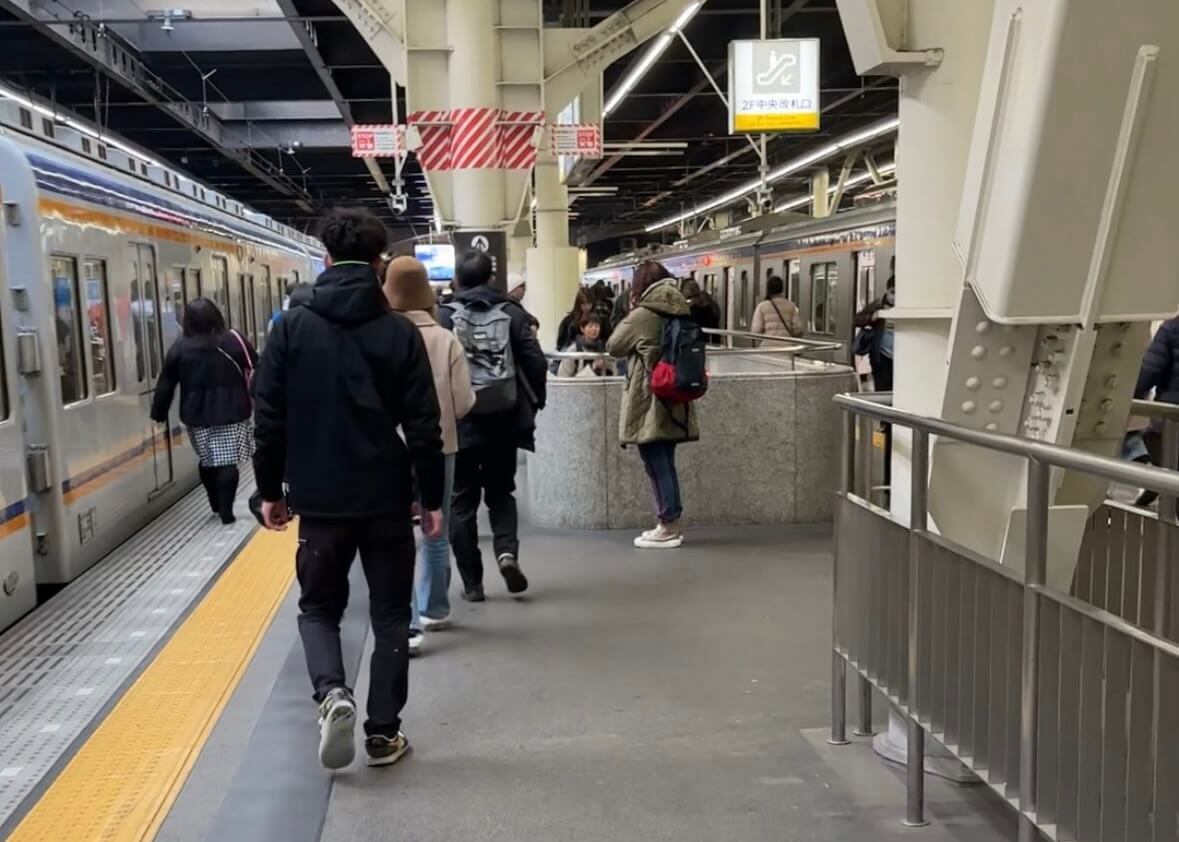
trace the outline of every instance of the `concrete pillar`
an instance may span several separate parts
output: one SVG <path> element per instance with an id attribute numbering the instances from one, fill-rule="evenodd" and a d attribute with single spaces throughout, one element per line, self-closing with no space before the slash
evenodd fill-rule
<path id="1" fill-rule="evenodd" d="M 527 277 L 526 268 L 527 252 L 532 246 L 532 236 L 513 236 L 508 238 L 508 276 L 507 287 L 509 291 L 525 282 Z"/>
<path id="2" fill-rule="evenodd" d="M 465 0 L 458 2 L 445 3 L 448 40 L 450 47 L 448 77 L 450 109 L 499 108 L 496 36 L 496 3 L 492 0 Z M 453 173 L 453 215 L 465 230 L 501 227 L 504 203 L 502 174 L 497 169 L 455 169 Z M 454 131 L 456 139 L 461 130 L 457 125 Z"/>
<path id="3" fill-rule="evenodd" d="M 814 171 L 811 176 L 812 216 L 816 218 L 826 218 L 831 212 L 830 204 L 829 185 L 830 178 L 829 171 L 825 168 Z"/>
<path id="4" fill-rule="evenodd" d="M 990 32 L 993 0 L 951 5 L 941 0 L 910 0 L 907 48 L 942 47 L 945 59 L 939 67 L 910 70 L 900 78 L 900 127 L 896 148 L 898 191 L 897 226 L 894 401 L 899 408 L 939 418 L 942 410 L 950 332 L 962 284 L 962 267 L 952 249 Z M 911 494 L 911 434 L 894 426 L 891 504 L 892 514 L 903 523 L 909 522 Z M 876 737 L 875 748 L 881 755 L 900 763 L 906 762 L 907 720 L 891 709 L 888 731 Z M 926 771 L 960 782 L 970 779 L 969 771 L 931 740 L 926 743 Z"/>
<path id="5" fill-rule="evenodd" d="M 900 78 L 899 129 L 896 151 L 898 190 L 896 275 L 895 402 L 899 408 L 935 417 L 941 414 L 947 373 L 946 366 L 950 332 L 962 285 L 963 270 L 953 246 L 994 9 L 993 0 L 964 4 L 947 4 L 940 0 L 913 0 L 910 4 L 908 44 L 911 48 L 942 47 L 945 53 L 941 66 L 911 70 Z M 908 523 L 910 500 L 910 470 L 911 438 L 906 430 L 894 430 L 891 507 L 893 514 Z M 920 311 L 920 318 L 904 318 L 905 310 Z"/>
<path id="6" fill-rule="evenodd" d="M 540 322 L 539 339 L 545 350 L 555 350 L 556 335 L 560 320 L 570 310 L 580 279 L 578 250 L 569 246 L 568 209 L 568 192 L 560 177 L 558 159 L 543 153 L 538 159 L 535 170 L 536 220 L 536 248 L 529 249 L 527 257 L 527 307 Z"/>

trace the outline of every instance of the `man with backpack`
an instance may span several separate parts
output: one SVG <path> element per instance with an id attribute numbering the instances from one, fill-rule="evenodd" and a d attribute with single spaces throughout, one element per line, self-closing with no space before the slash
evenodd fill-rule
<path id="1" fill-rule="evenodd" d="M 532 331 L 529 315 L 514 299 L 490 285 L 493 269 L 490 258 L 483 252 L 469 251 L 456 264 L 455 297 L 439 309 L 438 323 L 454 332 L 465 350 L 476 396 L 475 407 L 459 423 L 459 451 L 456 459 L 450 530 L 451 542 L 463 584 L 462 598 L 472 603 L 485 600 L 482 557 L 478 541 L 477 513 L 481 498 L 487 503 L 493 534 L 493 547 L 499 570 L 511 594 L 523 593 L 529 584 L 520 567 L 517 506 L 514 496 L 518 449 L 534 450 L 535 414 L 545 406 L 546 359 Z"/>
<path id="2" fill-rule="evenodd" d="M 694 403 L 707 389 L 704 334 L 691 318 L 689 304 L 668 271 L 658 262 L 646 261 L 636 269 L 631 289 L 631 307 L 628 315 L 619 323 L 606 345 L 610 356 L 628 359 L 626 389 L 622 400 L 619 438 L 622 445 L 636 445 L 653 489 L 658 524 L 635 539 L 634 545 L 642 549 L 673 549 L 682 545 L 684 539 L 682 523 L 683 506 L 675 459 L 678 443 L 700 440 Z"/>
<path id="3" fill-rule="evenodd" d="M 374 642 L 365 728 L 369 766 L 391 765 L 410 747 L 399 726 L 408 691 L 408 643 L 416 551 L 410 514 L 415 476 L 422 509 L 422 531 L 428 538 L 441 535 L 445 468 L 439 406 L 427 353 L 416 326 L 390 309 L 374 269 L 387 242 L 386 227 L 367 210 L 346 209 L 330 212 L 322 222 L 321 237 L 328 254 L 327 267 L 302 305 L 289 310 L 273 326 L 255 377 L 255 470 L 264 526 L 283 531 L 291 518 L 287 500 L 300 517 L 296 567 L 300 590 L 298 625 L 320 715 L 320 762 L 329 770 L 349 766 L 356 752 L 353 734 L 357 714 L 341 652 L 340 622 L 349 600 L 349 569 L 358 553 L 367 579 Z"/>

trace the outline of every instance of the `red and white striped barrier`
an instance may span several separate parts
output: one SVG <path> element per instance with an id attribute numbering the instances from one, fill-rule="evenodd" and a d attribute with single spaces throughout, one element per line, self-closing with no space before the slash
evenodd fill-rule
<path id="1" fill-rule="evenodd" d="M 447 111 L 420 111 L 408 115 L 408 123 L 417 128 L 421 143 L 416 153 L 424 170 L 496 169 L 529 169 L 534 166 L 537 157 L 536 130 L 544 124 L 544 111 L 505 111 L 494 108 L 463 108 Z"/>

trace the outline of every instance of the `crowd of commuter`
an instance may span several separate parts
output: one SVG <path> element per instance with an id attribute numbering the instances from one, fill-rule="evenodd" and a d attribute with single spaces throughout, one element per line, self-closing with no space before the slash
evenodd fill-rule
<path id="1" fill-rule="evenodd" d="M 400 716 L 407 699 L 409 658 L 420 651 L 426 634 L 450 625 L 451 552 L 461 577 L 460 596 L 471 603 L 487 599 L 477 517 L 481 503 L 489 510 L 495 566 L 511 596 L 526 592 L 530 584 L 523 570 L 515 493 L 519 450 L 534 450 L 537 413 L 546 407 L 546 376 L 619 375 L 626 380 L 619 421 L 619 442 L 636 449 L 650 481 L 654 525 L 633 540 L 642 549 L 672 549 L 684 544 L 684 507 L 677 469 L 678 446 L 701 438 L 695 403 L 707 387 L 702 328 L 720 327 L 720 307 L 694 280 L 679 282 L 658 261 L 640 263 L 627 290 L 617 295 L 604 284 L 580 289 L 558 329 L 558 349 L 572 352 L 551 370 L 536 338 L 538 324 L 517 295 L 499 291 L 489 256 L 476 251 L 458 257 L 452 293 L 439 300 L 422 263 L 410 257 L 383 258 L 389 235 L 381 222 L 367 211 L 343 209 L 328 214 L 321 227 L 326 269 L 313 283 L 289 287 L 282 311 L 271 322 L 261 358 L 207 298 L 187 304 L 182 335 L 168 351 L 151 408 L 152 419 L 165 424 L 177 388 L 181 389 L 180 416 L 190 433 L 210 507 L 225 523 L 232 523 L 240 464 L 252 458 L 258 487 L 250 507 L 266 528 L 282 531 L 298 516 L 299 630 L 320 719 L 320 761 L 331 770 L 353 761 L 357 711 L 341 654 L 340 625 L 347 603 L 349 569 L 358 555 L 367 581 L 374 643 L 364 732 L 369 765 L 390 765 L 409 751 Z M 856 315 L 856 352 L 868 358 L 876 390 L 892 389 L 893 336 L 886 313 L 895 303 L 895 279 L 890 276 L 885 294 Z M 1164 322 L 1146 354 L 1135 395 L 1179 404 L 1179 321 Z M 752 318 L 751 332 L 776 337 L 800 336 L 803 321 L 781 278 L 771 277 Z M 1137 457 L 1160 464 L 1158 426 L 1145 430 Z M 421 527 L 421 547 L 415 547 L 414 522 Z"/>

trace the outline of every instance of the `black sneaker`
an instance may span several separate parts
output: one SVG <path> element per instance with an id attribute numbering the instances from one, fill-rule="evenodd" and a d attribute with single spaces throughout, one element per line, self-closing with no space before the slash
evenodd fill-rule
<path id="1" fill-rule="evenodd" d="M 365 748 L 368 756 L 367 765 L 371 767 L 376 767 L 393 765 L 405 755 L 410 749 L 410 744 L 403 733 L 399 732 L 394 738 L 381 735 L 370 736 L 366 739 Z"/>
<path id="2" fill-rule="evenodd" d="M 519 594 L 525 592 L 528 587 L 528 581 L 520 568 L 516 556 L 506 553 L 499 556 L 498 561 L 499 569 L 511 594 Z"/>
<path id="3" fill-rule="evenodd" d="M 482 585 L 475 585 L 477 586 L 464 587 L 461 594 L 462 599 L 468 602 L 476 603 L 485 601 L 485 593 Z"/>

